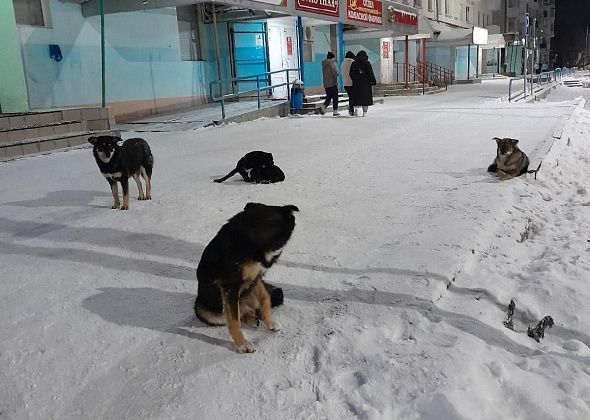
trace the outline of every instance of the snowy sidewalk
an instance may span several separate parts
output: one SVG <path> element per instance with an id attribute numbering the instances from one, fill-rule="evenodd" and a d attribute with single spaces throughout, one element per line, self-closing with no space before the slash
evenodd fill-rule
<path id="1" fill-rule="evenodd" d="M 556 145 L 539 182 L 528 176 L 502 183 L 484 171 L 495 156 L 494 136 L 519 138 L 521 148 L 537 159 L 576 108 L 576 101 L 506 104 L 493 99 L 506 94 L 506 81 L 493 81 L 477 86 L 456 86 L 443 95 L 415 98 L 394 98 L 370 109 L 367 118 L 308 117 L 264 120 L 187 132 L 144 134 L 155 155 L 152 203 L 132 200 L 129 212 L 112 211 L 110 191 L 87 148 L 0 163 L 0 411 L 5 418 L 116 419 L 122 418 L 267 419 L 353 418 L 416 419 L 585 418 L 590 401 L 589 349 L 582 327 L 588 316 L 580 290 L 580 299 L 567 300 L 568 289 L 556 287 L 557 301 L 581 315 L 539 343 L 502 327 L 503 307 L 512 298 L 527 312 L 521 323 L 550 312 L 560 324 L 565 310 L 533 300 L 543 296 L 551 277 L 535 285 L 537 292 L 526 295 L 515 257 L 536 258 L 500 228 L 519 233 L 540 203 L 525 197 L 554 197 L 564 185 L 553 178 L 560 151 Z M 293 238 L 266 279 L 285 288 L 286 304 L 275 311 L 283 330 L 275 337 L 262 328 L 244 330 L 258 350 L 249 356 L 234 353 L 226 328 L 209 328 L 193 318 L 192 305 L 196 292 L 195 269 L 203 249 L 224 222 L 251 200 L 271 204 L 296 204 L 300 209 Z M 248 185 L 237 177 L 220 185 L 211 181 L 229 170 L 248 150 L 271 150 L 287 181 L 271 185 Z M 581 148 L 589 120 L 582 110 L 563 131 Z M 587 277 L 587 253 L 574 273 Z M 527 271 L 526 279 L 550 269 L 540 266 Z M 576 149 L 590 160 L 588 149 Z M 575 221 L 563 235 L 574 232 Z M 545 247 L 560 236 L 557 231 Z"/>

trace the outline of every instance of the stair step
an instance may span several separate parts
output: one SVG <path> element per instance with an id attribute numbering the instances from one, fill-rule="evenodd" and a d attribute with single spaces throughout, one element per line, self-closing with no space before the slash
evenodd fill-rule
<path id="1" fill-rule="evenodd" d="M 77 121 L 63 121 L 61 122 L 53 122 L 45 124 L 41 126 L 31 126 L 19 128 L 10 128 L 7 130 L 0 130 L 0 144 L 7 143 L 11 143 L 29 139 L 41 138 L 56 135 L 65 134 L 69 132 L 78 132 L 87 129 L 85 122 Z"/>
<path id="2" fill-rule="evenodd" d="M 113 135 L 120 136 L 120 130 L 108 130 L 90 131 L 86 130 L 84 131 L 72 132 L 28 139 L 14 142 L 0 144 L 0 160 L 5 160 L 28 155 L 47 152 L 53 150 L 79 146 L 87 144 L 88 137 L 92 136 L 107 135 Z"/>

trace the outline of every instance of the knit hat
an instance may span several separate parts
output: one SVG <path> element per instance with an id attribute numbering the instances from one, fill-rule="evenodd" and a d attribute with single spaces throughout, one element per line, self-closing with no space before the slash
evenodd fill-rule
<path id="1" fill-rule="evenodd" d="M 327 55 L 327 59 L 331 59 L 335 57 L 335 56 L 332 52 L 328 52 Z"/>
<path id="2" fill-rule="evenodd" d="M 347 51 L 345 57 L 346 58 L 350 58 L 355 59 L 355 56 L 353 52 L 351 51 Z"/>

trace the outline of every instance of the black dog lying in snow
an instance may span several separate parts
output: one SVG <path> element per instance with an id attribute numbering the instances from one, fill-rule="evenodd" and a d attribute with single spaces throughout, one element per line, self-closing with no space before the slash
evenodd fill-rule
<path id="1" fill-rule="evenodd" d="M 263 183 L 269 183 L 280 182 L 284 180 L 285 176 L 283 172 L 278 166 L 274 165 L 274 162 L 272 154 L 264 151 L 253 151 L 248 153 L 239 160 L 235 168 L 224 177 L 214 180 L 214 182 L 221 183 L 238 173 L 239 173 L 246 182 Z"/>

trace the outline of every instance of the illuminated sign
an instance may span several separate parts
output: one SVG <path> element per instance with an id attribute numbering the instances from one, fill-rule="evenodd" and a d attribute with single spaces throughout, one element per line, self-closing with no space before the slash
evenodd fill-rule
<path id="1" fill-rule="evenodd" d="M 378 25 L 382 25 L 382 2 L 378 0 L 347 0 L 347 17 L 348 19 L 360 22 Z"/>
<path id="2" fill-rule="evenodd" d="M 408 12 L 390 7 L 389 10 L 389 21 L 393 23 L 403 24 L 413 26 L 417 26 L 418 22 L 418 18 L 416 14 Z"/>
<path id="3" fill-rule="evenodd" d="M 337 17 L 339 16 L 339 11 L 338 7 L 339 5 L 338 0 L 295 0 L 295 9 L 307 12 L 320 14 Z"/>

